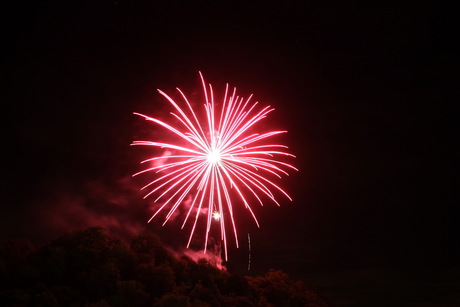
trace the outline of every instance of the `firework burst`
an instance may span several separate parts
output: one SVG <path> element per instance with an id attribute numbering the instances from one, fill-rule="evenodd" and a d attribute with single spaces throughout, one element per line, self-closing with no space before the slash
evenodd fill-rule
<path id="1" fill-rule="evenodd" d="M 197 225 L 200 215 L 204 214 L 206 218 L 206 227 L 204 243 L 204 253 L 206 250 L 212 221 L 220 224 L 220 234 L 224 249 L 225 257 L 227 261 L 227 227 L 232 229 L 237 247 L 238 239 L 234 213 L 234 206 L 241 204 L 248 210 L 258 227 L 259 223 L 250 205 L 251 200 L 256 200 L 263 206 L 262 198 L 268 198 L 279 206 L 274 194 L 283 195 L 291 200 L 290 196 L 272 180 L 287 174 L 287 169 L 297 170 L 295 167 L 278 159 L 282 156 L 294 157 L 284 145 L 267 143 L 271 137 L 287 132 L 285 131 L 271 131 L 260 133 L 253 132 L 256 125 L 275 109 L 268 106 L 260 108 L 257 102 L 251 102 L 252 95 L 246 99 L 236 95 L 236 87 L 231 92 L 227 83 L 223 98 L 220 103 L 215 103 L 212 84 L 206 84 L 201 73 L 200 74 L 204 95 L 204 116 L 200 117 L 182 91 L 177 88 L 183 100 L 183 108 L 163 91 L 158 90 L 174 108 L 176 113 L 171 112 L 172 116 L 180 122 L 178 126 L 138 113 L 133 113 L 160 126 L 176 135 L 179 141 L 172 143 L 152 141 L 134 141 L 131 145 L 141 145 L 158 147 L 173 153 L 168 156 L 155 156 L 142 162 L 153 162 L 167 158 L 165 162 L 155 164 L 133 175 L 154 172 L 156 178 L 141 189 L 150 189 L 144 198 L 157 194 L 155 202 L 162 202 L 148 222 L 163 211 L 167 212 L 163 225 L 168 222 L 179 206 L 183 205 L 187 196 L 191 196 L 191 202 L 182 225 L 182 229 L 191 219 L 192 225 L 187 247 L 189 247 Z"/>

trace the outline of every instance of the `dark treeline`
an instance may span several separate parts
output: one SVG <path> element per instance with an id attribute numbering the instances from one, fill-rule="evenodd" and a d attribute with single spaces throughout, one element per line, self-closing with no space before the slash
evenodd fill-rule
<path id="1" fill-rule="evenodd" d="M 0 305 L 7 306 L 194 306 L 328 306 L 326 302 L 318 293 L 301 282 L 292 280 L 282 271 L 271 270 L 263 276 L 240 276 L 218 269 L 203 259 L 197 262 L 185 257 L 175 259 L 165 248 L 158 237 L 152 234 L 144 234 L 133 239 L 130 246 L 115 238 L 108 236 L 102 228 L 91 228 L 86 230 L 67 234 L 47 245 L 37 249 L 27 239 L 15 239 L 4 242 L 0 248 Z"/>

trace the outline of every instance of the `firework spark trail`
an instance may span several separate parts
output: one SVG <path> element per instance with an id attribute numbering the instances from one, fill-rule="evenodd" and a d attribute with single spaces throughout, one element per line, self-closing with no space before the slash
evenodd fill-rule
<path id="1" fill-rule="evenodd" d="M 250 235 L 248 232 L 248 271 L 250 271 L 251 265 L 251 246 Z"/>
<path id="2" fill-rule="evenodd" d="M 278 191 L 290 200 L 292 200 L 286 192 L 268 177 L 272 175 L 278 178 L 289 173 L 285 169 L 297 170 L 293 165 L 277 160 L 278 156 L 295 157 L 284 150 L 288 147 L 280 144 L 265 144 L 265 140 L 287 131 L 272 131 L 259 134 L 248 132 L 275 109 L 266 106 L 256 111 L 258 102 L 251 103 L 252 94 L 247 100 L 236 95 L 236 87 L 231 93 L 227 84 L 219 113 L 216 109 L 213 89 L 210 84 L 206 85 L 204 77 L 200 74 L 205 99 L 204 110 L 206 120 L 201 121 L 184 93 L 178 87 L 177 89 L 188 108 L 183 109 L 163 91 L 157 90 L 177 111 L 170 114 L 181 123 L 182 127 L 175 127 L 163 121 L 138 113 L 133 113 L 163 127 L 182 139 L 182 142 L 169 143 L 152 141 L 135 141 L 130 145 L 140 145 L 157 147 L 170 151 L 172 155 L 152 157 L 140 163 L 144 163 L 164 160 L 164 163 L 158 163 L 133 175 L 134 176 L 150 172 L 156 172 L 156 178 L 141 189 L 151 189 L 144 198 L 157 192 L 161 194 L 154 201 L 163 201 L 161 205 L 150 218 L 149 222 L 162 211 L 169 207 L 163 225 L 167 222 L 189 194 L 193 199 L 182 225 L 184 227 L 191 216 L 191 212 L 196 208 L 196 212 L 187 245 L 189 247 L 201 212 L 205 209 L 207 213 L 204 252 L 206 252 L 209 235 L 213 220 L 220 224 L 221 239 L 224 245 L 225 258 L 227 261 L 227 246 L 226 221 L 230 221 L 237 247 L 238 237 L 233 208 L 236 202 L 229 193 L 232 189 L 253 218 L 259 228 L 259 223 L 249 203 L 249 197 L 254 197 L 263 206 L 261 195 L 265 195 L 279 206 L 273 191 Z"/>

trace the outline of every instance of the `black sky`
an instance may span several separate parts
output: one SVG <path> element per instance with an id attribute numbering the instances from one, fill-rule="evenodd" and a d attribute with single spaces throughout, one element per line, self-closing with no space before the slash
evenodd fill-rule
<path id="1" fill-rule="evenodd" d="M 301 170 L 284 182 L 296 201 L 278 207 L 267 205 L 258 212 L 262 229 L 251 228 L 253 271 L 262 272 L 272 267 L 280 269 L 315 286 L 338 306 L 453 306 L 460 303 L 459 257 L 460 251 L 456 194 L 458 187 L 458 128 L 453 105 L 458 102 L 458 69 L 456 65 L 458 32 L 455 28 L 453 6 L 423 2 L 415 4 L 365 2 L 357 5 L 348 2 L 270 3 L 262 1 L 195 1 L 192 5 L 176 1 L 151 1 L 135 4 L 127 1 L 73 2 L 48 1 L 37 4 L 19 4 L 4 9 L 2 47 L 2 170 L 1 238 L 28 237 L 40 244 L 57 237 L 62 232 L 99 223 L 120 235 L 156 228 L 146 224 L 148 208 L 137 190 L 143 182 L 129 178 L 137 169 L 142 153 L 128 144 L 150 127 L 132 115 L 133 111 L 155 115 L 166 111 L 166 104 L 156 92 L 156 87 L 171 92 L 177 86 L 191 93 L 198 87 L 198 69 L 217 88 L 223 88 L 226 82 L 236 86 L 243 95 L 254 93 L 256 99 L 277 109 L 269 123 L 289 130 L 285 140 L 297 157 L 295 163 Z M 232 270 L 244 272 L 246 250 L 241 249 L 229 265 Z"/>

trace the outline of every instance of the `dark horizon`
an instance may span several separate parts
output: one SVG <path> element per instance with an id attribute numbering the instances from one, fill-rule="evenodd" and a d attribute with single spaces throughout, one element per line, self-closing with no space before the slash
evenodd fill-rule
<path id="1" fill-rule="evenodd" d="M 117 236 L 128 238 L 144 231 L 159 233 L 167 244 L 178 247 L 186 244 L 179 224 L 161 228 L 162 219 L 147 224 L 152 208 L 139 189 L 146 181 L 130 176 L 140 170 L 139 162 L 145 151 L 130 147 L 131 142 L 155 127 L 134 116 L 133 112 L 160 116 L 169 112 L 169 107 L 155 89 L 171 93 L 178 87 L 189 93 L 200 93 L 198 70 L 220 92 L 227 82 L 245 96 L 254 95 L 254 99 L 275 108 L 266 123 L 289 131 L 282 140 L 297 157 L 293 162 L 300 170 L 283 180 L 283 186 L 294 198 L 294 202 L 283 201 L 279 208 L 269 202 L 257 210 L 261 229 L 242 218 L 241 249 L 231 249 L 229 268 L 243 272 L 247 266 L 246 232 L 251 234 L 252 269 L 256 272 L 279 269 L 316 287 L 336 306 L 412 306 L 453 306 L 460 303 L 459 272 L 460 247 L 455 196 L 457 185 L 458 130 L 453 105 L 458 99 L 458 73 L 453 63 L 457 54 L 453 10 L 448 4 L 350 4 L 313 2 L 306 4 L 226 1 L 222 3 L 199 1 L 194 4 L 155 1 L 135 4 L 119 1 L 67 4 L 51 1 L 46 3 L 10 6 L 5 12 L 2 87 L 4 137 L 1 218 L 0 239 L 27 237 L 37 244 L 45 244 L 63 232 L 101 225 Z"/>

